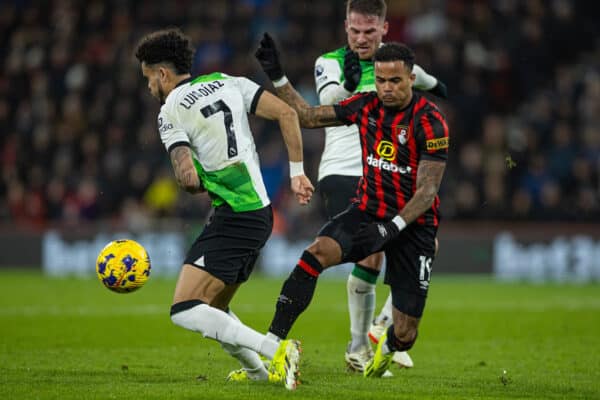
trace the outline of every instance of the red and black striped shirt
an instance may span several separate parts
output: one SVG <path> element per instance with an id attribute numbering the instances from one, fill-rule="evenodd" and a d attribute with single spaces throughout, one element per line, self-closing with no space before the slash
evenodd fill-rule
<path id="1" fill-rule="evenodd" d="M 380 219 L 391 219 L 400 212 L 416 191 L 417 168 L 420 160 L 446 161 L 448 153 L 449 131 L 444 117 L 435 104 L 419 94 L 413 92 L 413 98 L 408 106 L 400 110 L 385 107 L 374 92 L 356 94 L 334 106 L 337 118 L 347 125 L 356 124 L 359 130 L 363 162 L 363 175 L 357 192 L 359 208 Z M 439 197 L 435 196 L 434 205 L 415 221 L 420 225 L 437 226 L 439 222 Z"/>

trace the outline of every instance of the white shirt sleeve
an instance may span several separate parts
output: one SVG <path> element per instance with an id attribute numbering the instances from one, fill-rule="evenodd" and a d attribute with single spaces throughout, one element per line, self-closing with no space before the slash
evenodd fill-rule
<path id="1" fill-rule="evenodd" d="M 316 90 L 320 100 L 320 104 L 325 105 L 335 104 L 351 95 L 340 83 L 340 79 L 342 72 L 337 60 L 320 57 L 316 59 L 314 71 L 315 76 Z"/>
<path id="2" fill-rule="evenodd" d="M 415 83 L 414 81 L 413 87 L 422 90 L 427 91 L 431 89 L 437 85 L 437 79 L 433 76 L 428 74 L 423 68 L 416 64 L 414 64 L 413 68 L 413 72 L 416 76 Z"/>
<path id="3" fill-rule="evenodd" d="M 323 88 L 319 95 L 320 103 L 322 105 L 331 105 L 336 104 L 352 95 L 352 93 L 346 90 L 343 85 L 337 84 L 333 84 Z"/>
<path id="4" fill-rule="evenodd" d="M 177 144 L 189 144 L 190 142 L 188 135 L 179 125 L 177 119 L 171 115 L 169 108 L 169 103 L 165 103 L 161 108 L 158 118 L 158 129 L 160 134 L 161 140 L 168 152 Z"/>
<path id="5" fill-rule="evenodd" d="M 253 104 L 253 103 L 259 99 L 255 99 L 258 94 L 262 93 L 261 87 L 253 81 L 245 77 L 234 77 L 233 79 L 241 94 L 243 99 L 245 108 L 247 113 L 251 113 Z"/>

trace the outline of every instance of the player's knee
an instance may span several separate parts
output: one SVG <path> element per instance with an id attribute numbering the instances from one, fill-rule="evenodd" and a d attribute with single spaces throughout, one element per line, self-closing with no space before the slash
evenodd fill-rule
<path id="1" fill-rule="evenodd" d="M 338 244 L 333 239 L 325 237 L 319 237 L 305 250 L 316 258 L 324 269 L 328 267 L 333 265 L 337 265 L 341 259 L 341 250 Z"/>
<path id="2" fill-rule="evenodd" d="M 360 261 L 359 263 L 360 265 L 365 267 L 376 271 L 380 271 L 381 269 L 382 264 L 383 260 L 383 254 L 384 253 L 380 252 L 379 253 L 375 253 Z"/>

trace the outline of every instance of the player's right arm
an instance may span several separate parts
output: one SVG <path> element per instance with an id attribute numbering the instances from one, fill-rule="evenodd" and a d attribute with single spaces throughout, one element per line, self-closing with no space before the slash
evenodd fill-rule
<path id="1" fill-rule="evenodd" d="M 184 130 L 178 127 L 175 123 L 175 119 L 169 113 L 167 109 L 168 105 L 164 104 L 161 108 L 158 120 L 158 127 L 161 139 L 166 148 L 170 158 L 176 180 L 179 186 L 184 190 L 190 193 L 195 193 L 204 192 L 205 190 L 199 177 L 194 164 L 193 157 L 188 136 Z"/>
<path id="2" fill-rule="evenodd" d="M 338 119 L 334 107 L 330 105 L 323 106 L 311 107 L 288 81 L 286 84 L 275 88 L 278 97 L 280 98 L 297 112 L 301 126 L 305 128 L 316 128 L 345 125 L 344 123 Z"/>
<path id="3" fill-rule="evenodd" d="M 273 82 L 277 95 L 297 112 L 299 120 L 301 126 L 307 128 L 314 128 L 343 125 L 343 122 L 338 119 L 333 106 L 327 106 L 311 107 L 294 88 L 288 81 L 283 72 L 279 59 L 278 51 L 272 38 L 266 32 L 255 54 L 255 55 L 265 72 Z"/>
<path id="4" fill-rule="evenodd" d="M 201 183 L 193 162 L 193 158 L 190 147 L 182 144 L 171 149 L 169 153 L 177 183 L 182 189 L 190 193 L 197 193 L 205 191 Z"/>

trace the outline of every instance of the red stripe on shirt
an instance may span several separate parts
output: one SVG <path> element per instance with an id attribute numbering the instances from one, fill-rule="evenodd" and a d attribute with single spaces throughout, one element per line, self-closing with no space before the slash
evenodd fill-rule
<path id="1" fill-rule="evenodd" d="M 424 106 L 428 104 L 427 98 L 423 97 L 422 96 L 414 107 L 413 112 L 413 118 Z"/>
<path id="2" fill-rule="evenodd" d="M 423 115 L 420 122 L 423 127 L 425 133 L 426 141 L 433 139 L 435 139 L 435 133 L 427 115 Z M 425 214 L 427 211 L 417 219 L 418 223 L 422 224 L 426 224 L 426 221 Z M 433 213 L 434 221 L 437 219 L 435 211 Z M 435 199 L 434 198 L 434 204 L 432 204 L 432 207 L 435 203 Z M 436 225 L 435 222 L 434 225 Z"/>
<path id="3" fill-rule="evenodd" d="M 368 132 L 368 116 L 370 111 L 374 108 L 378 101 L 376 96 L 372 101 L 365 106 L 362 111 L 362 118 L 359 127 L 360 138 L 361 142 L 363 166 L 363 176 L 361 180 L 361 186 L 362 194 L 358 208 L 363 211 L 367 209 L 368 201 L 368 197 L 367 193 L 368 187 L 368 176 L 369 166 L 367 162 L 368 152 L 367 144 L 368 144 L 367 138 Z"/>
<path id="4" fill-rule="evenodd" d="M 427 141 L 428 140 L 435 139 L 435 134 L 433 130 L 433 128 L 429 120 L 427 115 L 423 115 L 421 118 L 421 124 L 423 127 L 425 132 L 426 140 Z"/>
<path id="5" fill-rule="evenodd" d="M 398 213 L 403 209 L 406 203 L 406 200 L 401 188 L 401 181 L 403 178 L 402 174 L 398 172 L 399 173 L 392 173 L 392 182 L 394 187 Z M 392 142 L 396 151 L 400 151 L 400 146 L 398 137 L 398 133 L 396 131 L 392 131 L 391 134 Z M 405 112 L 401 112 L 394 119 L 391 125 L 391 129 L 395 129 L 405 116 Z M 393 161 L 397 164 L 398 156 L 396 156 L 396 160 Z"/>
<path id="6" fill-rule="evenodd" d="M 431 114 L 442 124 L 444 131 L 444 137 L 448 137 L 449 135 L 449 129 L 445 119 L 442 116 L 437 110 L 433 110 Z"/>
<path id="7" fill-rule="evenodd" d="M 378 202 L 377 207 L 376 216 L 379 218 L 384 218 L 387 206 L 385 202 L 384 194 L 384 190 L 382 182 L 383 179 L 382 174 L 382 169 L 378 168 L 372 168 L 374 173 L 375 183 L 375 194 Z M 379 145 L 383 138 L 384 134 L 382 127 L 384 116 L 384 109 L 382 106 L 379 110 L 379 115 L 376 124 L 377 127 L 375 140 L 373 144 L 373 153 L 378 156 L 377 149 Z"/>
<path id="8" fill-rule="evenodd" d="M 417 134 L 415 131 L 415 122 L 414 118 L 415 112 L 413 109 L 413 116 L 410 120 L 409 131 L 409 139 L 407 143 L 407 147 L 409 151 L 409 167 L 411 168 L 410 175 L 410 193 L 405 196 L 405 201 L 408 202 L 408 199 L 412 198 L 416 190 L 417 173 L 418 169 L 418 163 L 419 155 L 417 151 L 417 139 L 416 141 Z M 415 107 L 422 104 L 422 101 L 419 101 Z"/>

